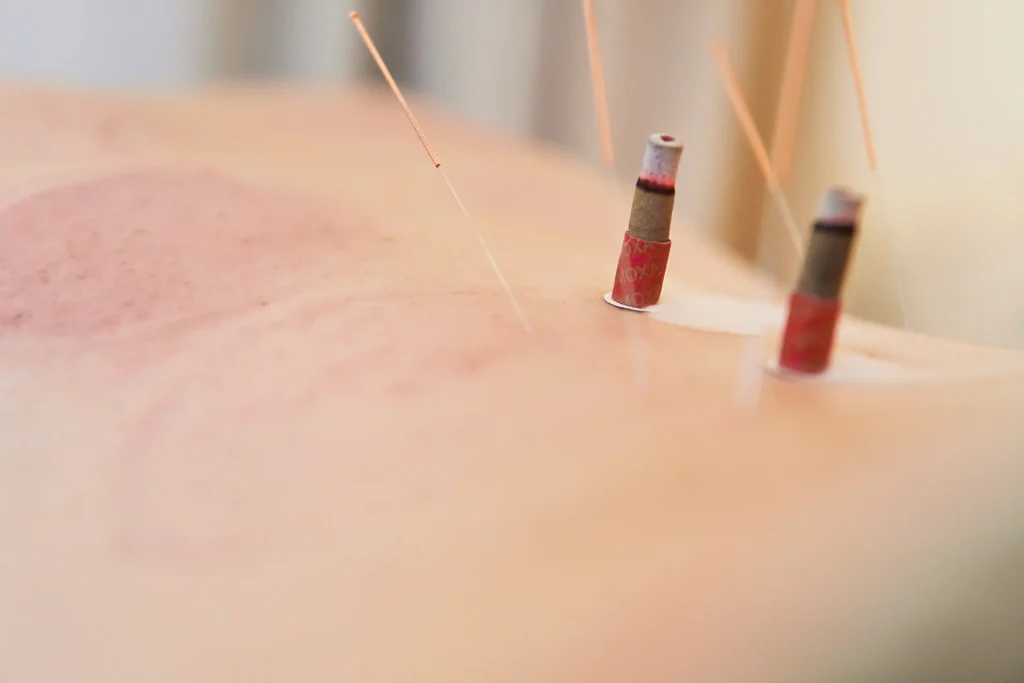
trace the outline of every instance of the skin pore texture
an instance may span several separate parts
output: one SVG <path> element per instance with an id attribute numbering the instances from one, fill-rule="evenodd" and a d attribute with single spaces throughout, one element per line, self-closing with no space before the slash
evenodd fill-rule
<path id="1" fill-rule="evenodd" d="M 1022 358 L 848 320 L 858 352 L 900 363 L 946 369 L 1008 368 L 973 381 L 838 387 L 765 379 L 757 410 L 739 409 L 735 396 L 743 338 L 691 330 L 606 305 L 633 188 L 553 151 L 461 123 L 423 103 L 412 103 L 443 165 L 493 250 L 536 332 L 527 335 L 460 211 L 387 92 L 235 89 L 138 98 L 8 87 L 0 100 L 0 639 L 0 681 L 107 683 L 112 681 L 501 682 L 997 680 L 1020 664 L 1021 610 L 1024 438 L 1017 421 L 1024 396 Z M 669 277 L 687 287 L 758 301 L 782 298 L 742 263 L 692 237 L 679 208 Z M 643 139 L 622 151 L 642 155 Z"/>

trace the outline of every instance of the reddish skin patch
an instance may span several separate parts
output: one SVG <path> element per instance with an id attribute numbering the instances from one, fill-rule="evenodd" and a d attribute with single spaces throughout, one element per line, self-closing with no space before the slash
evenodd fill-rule
<path id="1" fill-rule="evenodd" d="M 361 518 L 364 501 L 341 499 L 333 481 L 362 475 L 360 461 L 374 443 L 373 459 L 388 458 L 409 463 L 419 443 L 460 434 L 466 423 L 456 416 L 443 424 L 416 425 L 415 415 L 425 399 L 444 401 L 455 392 L 462 392 L 455 410 L 473 420 L 481 414 L 466 397 L 475 392 L 482 404 L 506 405 L 489 384 L 474 379 L 489 372 L 529 371 L 531 359 L 569 350 L 598 367 L 609 363 L 603 351 L 590 354 L 578 339 L 625 334 L 615 315 L 572 317 L 573 303 L 553 304 L 525 295 L 538 335 L 527 338 L 500 289 L 487 292 L 443 291 L 432 292 L 396 291 L 360 295 L 296 307 L 276 330 L 253 320 L 208 349 L 165 387 L 165 392 L 129 425 L 114 468 L 111 552 L 122 562 L 179 570 L 226 565 L 286 552 L 309 519 L 294 506 L 313 502 L 312 508 L 336 510 L 340 530 Z M 277 424 L 275 442 L 289 445 L 255 454 L 232 434 L 237 430 L 256 430 L 256 439 L 265 444 L 258 428 L 269 420 Z M 338 421 L 329 429 L 288 426 L 293 416 L 335 405 Z M 382 423 L 364 422 L 354 404 L 388 405 L 391 417 Z M 408 416 L 414 419 L 401 430 L 393 427 Z"/>
<path id="2" fill-rule="evenodd" d="M 515 363 L 573 340 L 544 337 L 526 340 L 518 321 L 507 309 L 504 292 L 450 292 L 422 293 L 394 291 L 296 307 L 276 331 L 253 322 L 236 330 L 186 368 L 128 429 L 114 476 L 114 552 L 126 561 L 181 568 L 236 562 L 281 549 L 290 539 L 269 531 L 278 517 L 290 514 L 288 501 L 315 496 L 328 464 L 364 450 L 368 432 L 341 417 L 333 434 L 306 434 L 301 427 L 284 429 L 292 443 L 302 445 L 278 457 L 264 452 L 257 459 L 233 433 L 236 429 L 259 430 L 259 423 L 271 419 L 281 424 L 315 406 L 338 401 L 339 415 L 344 415 L 345 397 L 359 396 L 360 401 L 389 404 L 397 414 L 426 395 L 444 396 L 449 387 L 484 373 L 501 362 Z M 374 431 L 371 440 L 379 446 L 392 436 Z M 544 324 L 561 313 L 554 308 L 537 320 Z M 253 475 L 269 465 L 276 473 L 270 478 Z M 196 514 L 207 520 L 202 530 L 196 529 Z M 269 368 L 264 374 L 248 372 L 253 367 Z M 191 523 L 177 519 L 179 513 L 190 515 Z M 419 330 L 413 341 L 408 330 Z"/>
<path id="3" fill-rule="evenodd" d="M 77 338 L 113 332 L 138 323 L 170 323 L 259 305 L 269 294 L 293 283 L 297 273 L 307 274 L 343 247 L 349 232 L 300 200 L 246 184 L 222 173 L 154 170 L 120 175 L 45 191 L 11 205 L 0 216 L 0 309 L 0 338 L 18 335 L 65 338 Z"/>

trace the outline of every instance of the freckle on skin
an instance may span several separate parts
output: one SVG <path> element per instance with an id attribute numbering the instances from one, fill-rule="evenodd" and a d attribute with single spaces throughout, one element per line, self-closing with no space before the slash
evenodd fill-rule
<path id="1" fill-rule="evenodd" d="M 135 323 L 171 322 L 259 305 L 281 287 L 294 286 L 297 275 L 306 276 L 345 247 L 352 232 L 334 216 L 324 216 L 299 198 L 266 190 L 218 173 L 151 170 L 126 174 L 45 191 L 16 203 L 0 213 L 0 240 L 9 247 L 0 252 L 0 339 L 11 334 L 72 338 L 112 332 Z"/>

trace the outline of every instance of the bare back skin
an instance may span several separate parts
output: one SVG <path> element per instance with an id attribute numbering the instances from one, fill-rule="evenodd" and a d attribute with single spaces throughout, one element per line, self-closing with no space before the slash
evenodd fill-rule
<path id="1" fill-rule="evenodd" d="M 939 680 L 966 656 L 1004 667 L 1017 663 L 1003 635 L 977 639 L 969 627 L 949 642 L 935 634 L 936 624 L 1001 624 L 992 604 L 1022 606 L 1020 589 L 992 577 L 1018 554 L 1023 520 L 1022 374 L 1010 371 L 974 381 L 851 388 L 766 380 L 757 412 L 738 410 L 734 393 L 743 340 L 668 325 L 606 305 L 632 189 L 547 149 L 503 138 L 418 105 L 421 122 L 473 218 L 490 243 L 535 331 L 527 335 L 465 220 L 387 93 L 357 90 L 342 93 L 242 90 L 131 99 L 8 87 L 0 105 L 0 641 L 0 681 L 66 682 L 299 681 L 494 683 L 860 680 L 883 672 L 891 680 Z M 954 369 L 1001 363 L 1020 368 L 1021 358 L 855 322 L 862 349 L 877 357 Z M 670 274 L 682 282 L 742 297 L 771 297 L 770 286 L 737 260 L 692 238 L 677 219 Z M 638 339 L 648 382 L 636 383 Z M 1002 680 L 976 668 L 965 680 Z"/>

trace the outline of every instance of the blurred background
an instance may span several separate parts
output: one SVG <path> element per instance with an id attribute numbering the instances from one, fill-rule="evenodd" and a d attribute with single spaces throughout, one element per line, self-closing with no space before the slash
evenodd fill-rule
<path id="1" fill-rule="evenodd" d="M 1024 137 L 1014 133 L 1024 116 L 1024 92 L 1014 80 L 1024 45 L 1016 36 L 1024 5 L 1007 0 L 851 1 L 877 146 L 879 173 L 869 171 L 859 122 L 856 96 L 836 0 L 818 1 L 792 167 L 785 187 L 799 224 L 810 222 L 817 196 L 827 183 L 846 183 L 869 194 L 865 230 L 847 292 L 849 310 L 877 321 L 900 324 L 894 264 L 905 293 L 909 327 L 935 335 L 995 345 L 1024 347 L 1024 272 L 1016 258 L 1024 249 L 1024 195 L 1014 181 L 1024 159 Z M 465 116 L 517 135 L 543 139 L 598 165 L 600 157 L 580 0 L 0 0 L 0 79 L 119 89 L 188 88 L 233 79 L 269 79 L 327 85 L 378 77 L 346 15 L 359 9 L 400 84 Z M 699 231 L 780 274 L 791 270 L 786 237 L 709 58 L 709 42 L 718 37 L 727 46 L 763 137 L 771 139 L 795 0 L 596 0 L 596 6 L 620 176 L 635 177 L 647 133 L 661 130 L 681 136 L 687 144 L 676 209 Z M 767 247 L 758 255 L 757 236 L 763 228 Z"/>

